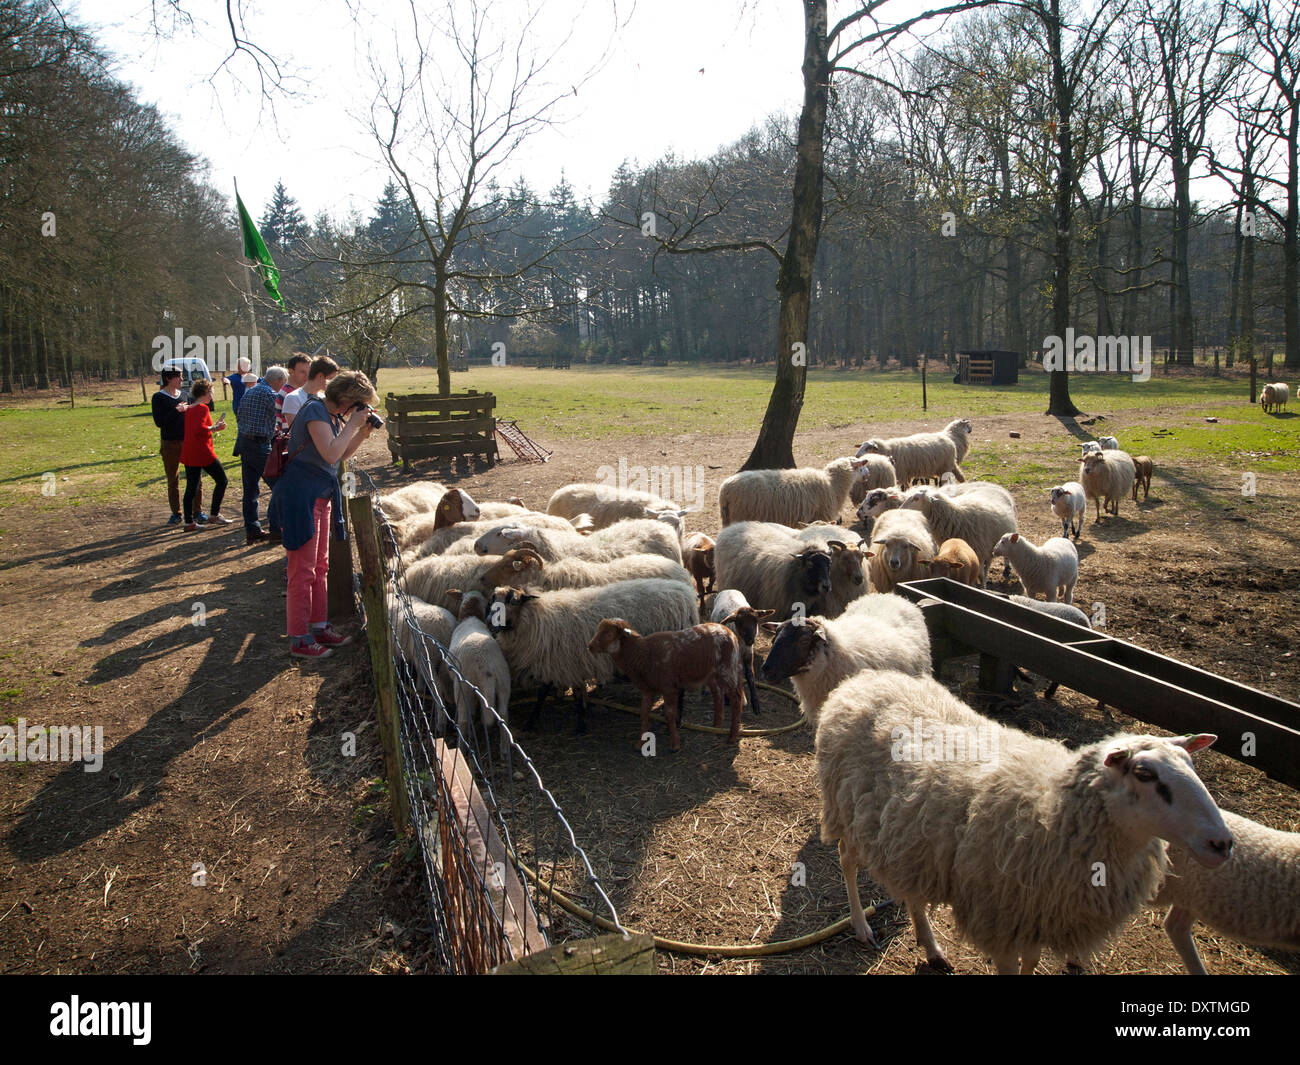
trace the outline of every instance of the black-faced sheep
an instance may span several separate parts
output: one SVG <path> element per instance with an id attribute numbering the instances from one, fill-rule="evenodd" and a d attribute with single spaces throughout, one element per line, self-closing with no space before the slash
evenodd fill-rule
<path id="1" fill-rule="evenodd" d="M 763 522 L 742 522 L 724 527 L 717 538 L 715 553 L 717 584 L 738 590 L 757 608 L 774 610 L 779 619 L 793 614 L 823 613 L 832 591 L 830 550 L 817 544 L 805 543 L 796 537 L 794 530 Z"/>

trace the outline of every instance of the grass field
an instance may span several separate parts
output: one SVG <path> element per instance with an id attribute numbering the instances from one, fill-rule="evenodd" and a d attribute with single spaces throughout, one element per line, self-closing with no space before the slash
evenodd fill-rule
<path id="1" fill-rule="evenodd" d="M 525 431 L 546 443 L 692 433 L 701 434 L 757 431 L 771 388 L 771 368 L 596 368 L 559 371 L 518 367 L 479 368 L 454 376 L 454 388 L 495 392 L 498 415 L 518 419 Z M 0 409 L 0 507 L 21 501 L 42 509 L 123 501 L 161 490 L 156 430 L 136 383 L 124 382 L 81 394 L 72 410 L 65 397 L 16 397 Z M 1138 384 L 1125 377 L 1072 377 L 1072 396 L 1088 416 L 1119 417 L 1127 424 L 1121 444 L 1133 454 L 1152 452 L 1167 461 L 1205 461 L 1264 472 L 1300 471 L 1300 424 L 1295 413 L 1270 418 L 1247 400 L 1247 379 L 1156 375 Z M 871 426 L 921 418 L 938 426 L 957 416 L 1040 415 L 1046 406 L 1046 379 L 1031 368 L 1016 387 L 961 387 L 940 371 L 928 375 L 928 410 L 921 412 L 919 374 L 911 371 L 859 372 L 811 370 L 800 425 L 802 431 L 849 429 L 848 438 Z M 972 473 L 1026 483 L 1060 467 L 1060 450 L 1009 440 L 972 457 Z M 436 391 L 436 376 L 431 370 L 393 369 L 381 373 L 380 394 Z M 218 455 L 230 468 L 234 433 L 232 428 L 216 438 Z M 1108 433 L 1103 421 L 1092 430 Z"/>

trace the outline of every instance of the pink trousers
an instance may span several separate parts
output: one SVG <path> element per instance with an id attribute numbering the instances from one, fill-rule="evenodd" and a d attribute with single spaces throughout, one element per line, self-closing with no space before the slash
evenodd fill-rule
<path id="1" fill-rule="evenodd" d="M 311 624 L 324 624 L 327 620 L 327 581 L 331 528 L 331 498 L 316 500 L 314 510 L 315 532 L 313 538 L 297 550 L 288 551 L 287 632 L 290 637 L 309 635 Z"/>

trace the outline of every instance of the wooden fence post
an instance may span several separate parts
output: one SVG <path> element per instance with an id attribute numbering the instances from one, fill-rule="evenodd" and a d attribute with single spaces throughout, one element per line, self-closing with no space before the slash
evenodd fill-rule
<path id="1" fill-rule="evenodd" d="M 353 561 L 351 551 L 351 544 L 348 540 L 340 541 L 335 538 L 331 528 L 329 544 L 329 567 L 327 575 L 327 612 L 330 619 L 345 619 L 355 617 L 356 605 L 353 589 Z M 337 472 L 341 485 L 347 486 L 346 462 L 340 461 Z M 347 499 L 344 491 L 344 508 L 341 516 L 346 527 L 349 523 Z M 349 536 L 355 535 L 349 531 Z"/>
<path id="2" fill-rule="evenodd" d="M 383 750 L 393 825 L 400 839 L 409 828 L 409 813 L 398 728 L 397 707 L 383 564 L 380 551 L 372 501 L 370 495 L 356 495 L 347 501 L 363 584 L 362 593 L 367 622 L 366 627 L 375 687 L 378 724 Z"/>

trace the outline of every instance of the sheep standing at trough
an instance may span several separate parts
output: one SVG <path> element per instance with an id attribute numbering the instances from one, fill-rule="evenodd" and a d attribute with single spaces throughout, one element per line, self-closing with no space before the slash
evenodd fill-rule
<path id="1" fill-rule="evenodd" d="M 590 561 L 574 557 L 547 564 L 537 552 L 523 541 L 520 547 L 510 549 L 478 576 L 479 586 L 490 590 L 504 585 L 535 590 L 593 587 L 633 579 L 665 579 L 690 584 L 691 578 L 685 568 L 659 555 L 649 554 L 628 555 L 607 561 Z M 482 556 L 467 556 L 483 562 Z"/>
<path id="2" fill-rule="evenodd" d="M 872 594 L 855 601 L 840 618 L 808 617 L 800 625 L 791 620 L 778 624 L 768 623 L 764 626 L 773 632 L 773 643 L 760 669 L 765 680 L 773 684 L 789 678 L 798 694 L 801 708 L 815 732 L 820 711 L 827 697 L 839 684 L 863 670 L 895 670 L 914 676 L 931 676 L 932 666 L 930 637 L 921 608 L 901 597 L 887 594 Z"/>
<path id="3" fill-rule="evenodd" d="M 774 610 L 777 618 L 783 619 L 793 613 L 822 613 L 832 591 L 830 551 L 820 545 L 804 543 L 791 530 L 763 522 L 741 522 L 723 528 L 717 538 L 715 552 L 717 583 L 723 588 L 739 590 L 754 607 Z"/>
<path id="4" fill-rule="evenodd" d="M 1132 494 L 1133 503 L 1138 503 L 1137 494 L 1140 485 L 1143 489 L 1143 502 L 1147 499 L 1149 495 L 1151 477 L 1153 472 L 1153 461 L 1148 455 L 1134 457 L 1135 473 Z"/>
<path id="5" fill-rule="evenodd" d="M 585 514 L 591 515 L 593 530 L 603 529 L 621 520 L 646 517 L 648 512 L 670 511 L 684 513 L 675 502 L 644 491 L 618 488 L 607 484 L 580 483 L 567 485 L 559 489 L 551 496 L 547 506 L 547 513 L 569 519 Z"/>
<path id="6" fill-rule="evenodd" d="M 855 474 L 850 490 L 850 502 L 855 507 L 861 504 L 867 493 L 875 489 L 894 487 L 897 483 L 893 462 L 886 456 L 873 454 L 854 459 L 853 463 Z"/>
<path id="7" fill-rule="evenodd" d="M 706 594 L 713 590 L 716 575 L 715 558 L 715 540 L 702 532 L 695 532 L 686 537 L 683 546 L 683 560 L 695 582 L 702 611 Z"/>
<path id="8" fill-rule="evenodd" d="M 1087 499 L 1083 485 L 1075 481 L 1068 481 L 1049 490 L 1052 511 L 1062 522 L 1063 527 L 1062 536 L 1067 537 L 1072 534 L 1077 542 L 1086 515 Z"/>
<path id="9" fill-rule="evenodd" d="M 977 588 L 980 584 L 981 567 L 978 556 L 966 541 L 959 538 L 950 538 L 941 543 L 937 552 L 933 558 L 920 560 L 920 564 L 926 568 L 931 577 L 951 579 Z"/>
<path id="10" fill-rule="evenodd" d="M 1048 538 L 1040 548 L 1016 531 L 1001 537 L 994 549 L 993 555 L 1006 558 L 1014 569 L 1029 597 L 1034 598 L 1041 594 L 1051 603 L 1059 599 L 1068 604 L 1072 603 L 1074 587 L 1078 578 L 1078 551 L 1068 539 L 1061 537 Z"/>
<path id="11" fill-rule="evenodd" d="M 584 731 L 586 682 L 607 683 L 615 676 L 612 660 L 606 655 L 595 656 L 587 649 L 590 638 L 604 618 L 622 618 L 637 631 L 652 632 L 689 628 L 699 622 L 695 593 L 687 582 L 657 579 L 636 579 L 590 588 L 556 590 L 535 594 L 503 586 L 496 589 L 486 617 L 511 667 L 513 681 L 518 687 L 535 686 L 542 688 L 528 725 L 535 725 L 551 688 L 571 689 L 578 709 L 578 730 Z"/>
<path id="12" fill-rule="evenodd" d="M 1101 524 L 1102 507 L 1104 502 L 1106 512 L 1118 517 L 1120 500 L 1130 495 L 1137 470 L 1131 457 L 1124 451 L 1108 450 L 1084 455 L 1080 468 L 1079 480 L 1088 498 L 1097 501 L 1097 518 L 1095 524 Z"/>
<path id="13" fill-rule="evenodd" d="M 594 561 L 608 561 L 628 554 L 653 553 L 680 564 L 682 560 L 679 538 L 665 523 L 651 519 L 622 520 L 586 537 L 574 530 L 546 529 L 536 524 L 499 526 L 479 537 L 472 546 L 477 554 L 501 554 L 522 541 L 528 541 L 545 561 L 557 561 L 563 558 L 578 558 Z"/>
<path id="14" fill-rule="evenodd" d="M 742 667 L 737 639 L 728 627 L 710 622 L 676 631 L 661 631 L 642 636 L 620 618 L 602 619 L 588 646 L 589 653 L 609 656 L 617 667 L 642 694 L 640 745 L 649 731 L 649 716 L 656 699 L 662 696 L 672 752 L 680 750 L 679 722 L 684 689 L 708 687 L 713 697 L 713 728 L 721 728 L 724 695 L 732 705 L 728 743 L 738 743 L 742 703 Z"/>
<path id="15" fill-rule="evenodd" d="M 1232 860 L 1220 869 L 1204 869 L 1183 846 L 1171 845 L 1168 850 L 1170 871 L 1153 905 L 1171 907 L 1163 925 L 1190 974 L 1207 975 L 1190 932 L 1198 920 L 1224 935 L 1247 944 L 1290 951 L 1300 950 L 1300 834 L 1274 830 L 1224 810 L 1222 816 L 1233 837 Z"/>
<path id="16" fill-rule="evenodd" d="M 758 609 L 751 606 L 742 593 L 734 589 L 724 589 L 715 596 L 710 617 L 710 621 L 727 626 L 736 637 L 741 651 L 742 666 L 752 712 L 756 715 L 761 714 L 760 703 L 754 678 L 753 656 L 758 627 L 765 619 L 773 615 L 774 611 L 769 609 Z"/>
<path id="17" fill-rule="evenodd" d="M 1283 382 L 1274 382 L 1264 386 L 1261 390 L 1259 397 L 1259 401 L 1265 413 L 1275 413 L 1285 409 L 1289 399 L 1289 386 Z"/>
<path id="18" fill-rule="evenodd" d="M 454 678 L 458 730 L 463 740 L 469 737 L 470 715 L 476 706 L 481 706 L 483 728 L 488 730 L 497 720 L 508 725 L 508 710 L 511 693 L 510 670 L 505 657 L 486 623 L 487 597 L 480 591 L 461 591 L 452 589 L 447 597 L 458 606 L 458 620 L 448 648 L 449 656 L 460 674 Z M 502 753 L 506 751 L 507 741 L 503 731 L 500 740 Z"/>
<path id="19" fill-rule="evenodd" d="M 1015 505 L 1008 492 L 999 486 L 986 482 L 978 482 L 982 488 L 959 492 L 922 487 L 904 497 L 903 509 L 919 511 L 925 516 L 930 530 L 936 540 L 962 539 L 973 549 L 980 562 L 979 577 L 981 587 L 987 587 L 988 570 L 994 547 L 1003 535 L 1017 528 Z"/>
<path id="20" fill-rule="evenodd" d="M 719 503 L 723 527 L 745 521 L 772 522 L 794 527 L 803 522 L 838 520 L 848 498 L 855 475 L 850 457 L 834 459 L 822 469 L 810 468 L 744 471 L 727 478 L 719 488 Z"/>
<path id="21" fill-rule="evenodd" d="M 874 944 L 856 888 L 859 864 L 893 897 L 905 901 L 919 942 L 933 967 L 949 969 L 931 930 L 925 907 L 941 902 L 952 906 L 958 932 L 994 961 L 998 973 L 1032 973 L 1044 947 L 1075 958 L 1092 955 L 1154 896 L 1166 870 L 1163 839 L 1183 844 L 1206 867 L 1221 865 L 1231 854 L 1232 836 L 1188 757 L 1213 742 L 1215 736 L 1161 737 L 1118 734 L 1075 751 L 983 718 L 933 679 L 867 670 L 838 685 L 822 707 L 815 741 L 821 800 L 821 839 L 838 845 L 853 927 L 860 940 Z M 1098 862 L 1105 871 L 1105 888 L 1096 885 Z"/>
<path id="22" fill-rule="evenodd" d="M 921 558 L 933 558 L 938 548 L 925 515 L 913 509 L 888 510 L 877 518 L 872 528 L 870 575 L 871 587 L 878 592 L 892 592 L 898 584 L 908 581 L 922 579 L 927 575 L 920 563 Z"/>
<path id="23" fill-rule="evenodd" d="M 914 433 L 907 437 L 884 439 L 874 438 L 866 440 L 858 449 L 857 458 L 873 454 L 889 457 L 893 464 L 898 485 L 905 486 L 916 480 L 940 479 L 945 473 L 952 473 L 958 482 L 966 480 L 957 461 L 957 448 L 953 438 L 946 432 Z"/>

